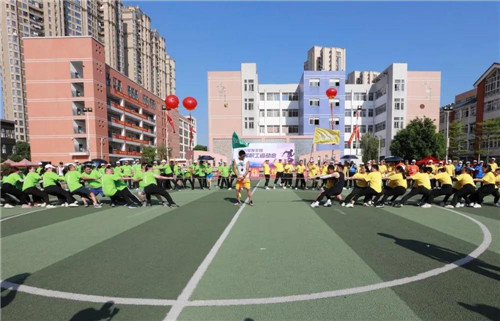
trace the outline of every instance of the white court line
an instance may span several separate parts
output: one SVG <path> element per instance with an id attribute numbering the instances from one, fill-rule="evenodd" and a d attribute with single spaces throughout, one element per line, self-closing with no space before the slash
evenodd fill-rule
<path id="1" fill-rule="evenodd" d="M 11 216 L 1 219 L 0 218 L 0 222 L 2 222 L 10 219 L 19 217 L 30 214 L 37 212 L 38 212 L 51 209 L 52 208 L 42 208 L 40 209 L 39 209 L 16 215 Z"/>
<path id="2" fill-rule="evenodd" d="M 336 211 L 343 215 L 348 215 L 346 213 L 339 209 L 335 208 L 335 212 Z"/>
<path id="3" fill-rule="evenodd" d="M 306 301 L 329 298 L 367 292 L 402 285 L 419 281 L 448 272 L 475 259 L 485 252 L 490 245 L 492 240 L 491 234 L 487 227 L 482 223 L 475 219 L 457 211 L 445 209 L 449 211 L 464 217 L 468 219 L 479 226 L 483 234 L 483 239 L 481 244 L 473 251 L 463 258 L 439 268 L 438 268 L 409 277 L 394 280 L 365 286 L 315 293 L 276 297 L 242 299 L 212 300 L 199 300 L 178 302 L 178 300 L 154 299 L 115 297 L 100 296 L 58 291 L 17 284 L 0 280 L 2 288 L 11 288 L 16 291 L 40 296 L 85 302 L 104 303 L 110 301 L 121 304 L 128 305 L 153 306 L 173 306 L 179 304 L 183 306 L 223 306 L 246 305 L 254 305 Z"/>
<path id="4" fill-rule="evenodd" d="M 186 286 L 178 297 L 176 302 L 169 311 L 166 316 L 164 320 L 176 320 L 184 308 L 189 302 L 189 299 L 195 290 L 199 282 L 203 276 L 227 237 L 244 209 L 247 203 L 244 203 L 237 212 L 224 231 L 214 245 L 206 257 L 193 275 L 189 281 Z M 259 185 L 261 181 L 259 181 L 252 191 L 252 197 L 256 189 Z"/>

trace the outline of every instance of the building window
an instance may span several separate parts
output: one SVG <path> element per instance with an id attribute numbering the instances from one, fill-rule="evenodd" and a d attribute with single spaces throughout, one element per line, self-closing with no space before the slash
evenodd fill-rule
<path id="1" fill-rule="evenodd" d="M 382 122 L 381 122 L 375 125 L 375 132 L 378 132 L 386 129 L 386 122 L 384 121 Z"/>
<path id="2" fill-rule="evenodd" d="M 248 128 L 250 129 L 254 129 L 254 117 L 249 117 L 248 120 Z"/>
<path id="3" fill-rule="evenodd" d="M 405 91 L 405 80 L 401 79 L 397 79 L 395 80 L 394 89 L 396 91 Z"/>
<path id="4" fill-rule="evenodd" d="M 244 91 L 246 91 L 253 92 L 254 90 L 254 80 L 252 79 L 245 79 L 244 82 Z"/>
<path id="5" fill-rule="evenodd" d="M 244 109 L 247 110 L 254 110 L 254 99 L 252 98 L 245 98 L 244 101 Z"/>
<path id="6" fill-rule="evenodd" d="M 397 129 L 402 129 L 404 124 L 403 123 L 403 117 L 394 117 L 394 128 Z"/>
<path id="7" fill-rule="evenodd" d="M 278 109 L 268 109 L 267 112 L 267 117 L 280 117 L 280 110 Z"/>
<path id="8" fill-rule="evenodd" d="M 331 128 L 333 124 L 333 126 L 336 126 L 340 125 L 340 119 L 338 118 L 329 118 L 329 124 Z"/>
<path id="9" fill-rule="evenodd" d="M 495 94 L 499 92 L 500 90 L 500 71 L 499 73 L 497 69 L 486 79 L 485 84 L 485 96 L 490 96 Z"/>
<path id="10" fill-rule="evenodd" d="M 373 109 L 368 109 L 368 117 L 373 117 Z"/>
<path id="11" fill-rule="evenodd" d="M 337 98 L 333 98 L 335 99 L 329 99 L 329 102 L 332 106 L 332 104 L 337 107 L 341 106 L 340 105 L 340 100 Z"/>
<path id="12" fill-rule="evenodd" d="M 309 119 L 309 123 L 310 125 L 319 126 L 319 118 L 317 117 L 310 117 Z"/>
<path id="13" fill-rule="evenodd" d="M 259 126 L 259 133 L 264 134 L 265 132 L 265 126 Z"/>
<path id="14" fill-rule="evenodd" d="M 265 117 L 265 110 L 261 109 L 263 110 L 259 110 L 259 116 L 261 117 Z"/>
<path id="15" fill-rule="evenodd" d="M 298 110 L 296 109 L 289 109 L 287 110 L 282 110 L 282 116 L 285 117 L 298 117 Z"/>
<path id="16" fill-rule="evenodd" d="M 309 79 L 309 86 L 312 87 L 319 87 L 320 85 L 320 79 L 318 78 L 313 78 Z"/>
<path id="17" fill-rule="evenodd" d="M 394 103 L 395 106 L 395 110 L 404 110 L 404 98 L 395 98 Z"/>
<path id="18" fill-rule="evenodd" d="M 267 101 L 279 101 L 280 99 L 280 93 L 267 93 Z"/>
<path id="19" fill-rule="evenodd" d="M 267 128 L 267 132 L 270 133 L 279 133 L 279 125 L 268 125 Z"/>
<path id="20" fill-rule="evenodd" d="M 329 86 L 332 87 L 336 87 L 340 86 L 340 79 L 336 78 L 330 78 L 329 81 Z"/>
<path id="21" fill-rule="evenodd" d="M 265 93 L 261 93 L 259 94 L 260 98 L 260 101 L 265 101 Z"/>
<path id="22" fill-rule="evenodd" d="M 345 117 L 352 117 L 352 110 L 350 109 L 345 109 Z"/>
<path id="23" fill-rule="evenodd" d="M 345 133 L 351 133 L 351 125 L 345 125 Z"/>
<path id="24" fill-rule="evenodd" d="M 352 93 L 350 92 L 346 93 L 345 94 L 345 100 L 352 100 Z"/>
<path id="25" fill-rule="evenodd" d="M 367 128 L 368 126 L 367 130 L 369 133 L 373 133 L 373 125 L 368 125 Z"/>
<path id="26" fill-rule="evenodd" d="M 374 93 L 372 92 L 370 92 L 368 96 L 368 100 L 371 101 L 375 100 L 374 99 Z"/>
<path id="27" fill-rule="evenodd" d="M 385 103 L 375 109 L 375 116 L 377 116 L 385 112 L 386 112 L 386 105 Z"/>
<path id="28" fill-rule="evenodd" d="M 298 101 L 298 93 L 284 92 L 286 93 L 282 93 L 282 100 L 285 101 Z"/>
<path id="29" fill-rule="evenodd" d="M 320 105 L 320 100 L 318 99 L 309 99 L 309 106 L 312 107 L 319 107 Z"/>
<path id="30" fill-rule="evenodd" d="M 362 92 L 357 92 L 359 93 L 354 93 L 354 98 L 353 100 L 360 101 L 364 101 L 368 100 L 365 98 L 367 98 L 367 94 Z"/>

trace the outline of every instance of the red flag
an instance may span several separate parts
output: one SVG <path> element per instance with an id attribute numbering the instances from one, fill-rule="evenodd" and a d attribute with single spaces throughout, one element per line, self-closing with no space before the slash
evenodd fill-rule
<path id="1" fill-rule="evenodd" d="M 176 133 L 174 123 L 172 118 L 167 114 L 167 120 L 172 127 L 173 129 L 173 133 Z"/>
<path id="2" fill-rule="evenodd" d="M 358 126 L 356 126 L 356 137 L 357 141 L 360 141 L 360 130 Z"/>
<path id="3" fill-rule="evenodd" d="M 348 142 L 349 146 L 355 138 L 359 141 L 360 139 L 360 131 L 358 125 L 355 125 L 352 133 Z"/>
<path id="4" fill-rule="evenodd" d="M 190 125 L 190 132 L 193 133 L 197 133 L 197 132 L 194 128 L 194 127 Z"/>

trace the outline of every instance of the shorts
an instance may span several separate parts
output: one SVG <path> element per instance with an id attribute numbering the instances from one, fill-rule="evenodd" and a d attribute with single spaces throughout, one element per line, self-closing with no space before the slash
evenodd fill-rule
<path id="1" fill-rule="evenodd" d="M 213 176 L 213 174 L 207 174 L 206 178 L 207 176 L 207 179 L 211 179 Z"/>
<path id="2" fill-rule="evenodd" d="M 89 196 L 92 192 L 87 188 L 83 186 L 71 192 L 72 195 L 77 194 L 75 195 L 84 196 Z"/>
<path id="3" fill-rule="evenodd" d="M 99 194 L 103 196 L 104 198 L 103 190 L 102 192 L 102 187 L 96 188 L 91 188 L 93 187 L 89 188 L 89 190 L 93 193 L 94 193 L 95 196 L 98 196 Z"/>
<path id="4" fill-rule="evenodd" d="M 236 181 L 236 189 L 240 189 L 242 188 L 246 189 L 250 189 L 250 179 L 246 178 L 246 179 L 240 181 Z"/>

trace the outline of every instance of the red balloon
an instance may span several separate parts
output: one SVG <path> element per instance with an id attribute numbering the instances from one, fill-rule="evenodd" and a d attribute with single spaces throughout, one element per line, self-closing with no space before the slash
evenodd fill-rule
<path id="1" fill-rule="evenodd" d="M 165 104 L 167 108 L 167 110 L 169 110 L 177 108 L 179 105 L 179 100 L 177 96 L 173 95 L 168 95 L 165 100 Z"/>
<path id="2" fill-rule="evenodd" d="M 326 90 L 326 94 L 329 99 L 332 99 L 336 97 L 337 93 L 337 89 L 333 88 L 330 88 Z"/>
<path id="3" fill-rule="evenodd" d="M 197 102 L 195 98 L 191 97 L 186 97 L 183 101 L 183 105 L 187 110 L 191 111 L 195 109 L 197 105 Z"/>

